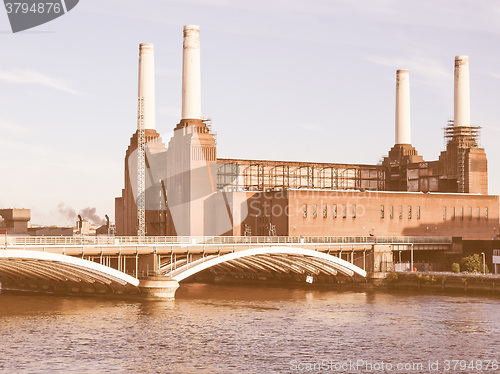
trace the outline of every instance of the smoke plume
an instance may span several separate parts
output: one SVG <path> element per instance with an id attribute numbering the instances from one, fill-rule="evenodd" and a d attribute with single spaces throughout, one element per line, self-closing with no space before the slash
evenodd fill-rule
<path id="1" fill-rule="evenodd" d="M 82 217 L 82 218 L 93 223 L 97 225 L 104 225 L 106 224 L 106 220 L 100 217 L 96 214 L 96 209 L 95 207 L 89 208 L 91 207 L 89 207 L 82 209 L 79 213 Z"/>
<path id="2" fill-rule="evenodd" d="M 96 225 L 106 225 L 106 220 L 100 217 L 96 213 L 96 207 L 86 207 L 88 208 L 81 209 L 78 214 L 82 216 L 82 218 Z M 69 221 L 74 222 L 77 220 L 77 214 L 75 210 L 63 203 L 59 203 L 58 206 L 58 210 L 59 214 Z"/>
<path id="3" fill-rule="evenodd" d="M 76 212 L 72 208 L 67 206 L 63 203 L 59 203 L 61 204 L 58 204 L 58 211 L 67 221 L 71 221 L 71 222 L 75 221 L 77 216 Z"/>

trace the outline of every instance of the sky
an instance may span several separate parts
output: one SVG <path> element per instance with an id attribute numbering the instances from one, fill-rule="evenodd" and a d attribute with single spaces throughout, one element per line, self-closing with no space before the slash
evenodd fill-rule
<path id="1" fill-rule="evenodd" d="M 397 69 L 410 69 L 412 144 L 426 160 L 436 160 L 444 147 L 443 128 L 453 116 L 453 69 L 455 55 L 468 55 L 470 59 L 471 123 L 482 127 L 481 146 L 487 150 L 490 194 L 500 194 L 500 5 L 499 1 L 421 0 L 178 0 L 81 0 L 71 12 L 39 27 L 12 34 L 6 11 L 0 9 L 0 206 L 32 209 L 32 224 L 74 224 L 74 214 L 80 212 L 102 219 L 106 213 L 114 220 L 114 198 L 120 196 L 124 183 L 124 157 L 130 138 L 136 130 L 138 50 L 140 42 L 154 43 L 155 49 L 157 130 L 166 142 L 180 118 L 181 96 L 182 28 L 187 23 L 200 25 L 202 89 L 202 113 L 212 118 L 217 137 L 218 158 L 234 158 L 377 164 L 394 144 L 395 78 Z"/>

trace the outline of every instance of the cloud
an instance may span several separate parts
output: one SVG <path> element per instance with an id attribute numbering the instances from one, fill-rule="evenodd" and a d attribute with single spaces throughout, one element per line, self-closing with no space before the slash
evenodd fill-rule
<path id="1" fill-rule="evenodd" d="M 488 72 L 487 74 L 492 77 L 496 79 L 500 79 L 500 74 L 492 72 Z"/>
<path id="2" fill-rule="evenodd" d="M 423 58 L 417 54 L 406 58 L 396 57 L 391 57 L 369 56 L 365 57 L 368 61 L 382 66 L 391 67 L 395 70 L 400 69 L 409 69 L 411 75 L 414 75 L 418 77 L 417 82 L 430 86 L 437 87 L 441 87 L 452 79 L 453 75 L 453 66 L 451 64 L 446 65 L 439 60 L 434 60 L 427 55 Z"/>
<path id="3" fill-rule="evenodd" d="M 29 84 L 40 85 L 76 95 L 81 95 L 81 92 L 74 89 L 67 85 L 67 83 L 60 79 L 51 77 L 47 75 L 33 70 L 25 69 L 14 69 L 10 71 L 0 71 L 0 81 L 16 84 Z"/>
<path id="4" fill-rule="evenodd" d="M 16 125 L 12 123 L 6 122 L 0 119 L 0 133 L 5 134 L 10 134 L 18 136 L 22 136 L 25 137 L 29 135 L 30 133 L 27 128 L 22 126 Z"/>
<path id="5" fill-rule="evenodd" d="M 323 127 L 321 125 L 315 124 L 302 124 L 298 126 L 304 129 L 312 131 L 315 130 L 321 130 Z"/>

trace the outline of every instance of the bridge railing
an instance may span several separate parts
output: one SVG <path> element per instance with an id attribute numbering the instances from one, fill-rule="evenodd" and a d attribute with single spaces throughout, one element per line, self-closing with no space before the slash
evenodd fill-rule
<path id="1" fill-rule="evenodd" d="M 416 244 L 420 243 L 431 244 L 447 244 L 451 243 L 451 237 L 429 237 L 407 236 L 384 237 L 366 236 L 310 236 L 306 237 L 296 236 L 291 237 L 287 236 L 219 236 L 189 237 L 181 236 L 177 237 L 167 236 L 149 236 L 143 237 L 125 236 L 121 237 L 107 236 L 76 236 L 70 237 L 56 236 L 40 236 L 36 237 L 24 236 L 13 236 L 3 237 L 0 237 L 0 248 L 5 245 L 6 239 L 9 246 L 70 246 L 74 245 L 78 246 L 121 245 L 132 245 L 177 244 L 183 245 L 204 244 L 282 244 L 316 243 L 320 244 L 337 243 L 356 243 L 379 244 L 401 243 Z"/>

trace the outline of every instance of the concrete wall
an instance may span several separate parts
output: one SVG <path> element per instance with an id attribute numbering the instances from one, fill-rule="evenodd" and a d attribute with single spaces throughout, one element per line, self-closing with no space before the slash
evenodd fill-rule
<path id="1" fill-rule="evenodd" d="M 471 193 L 479 193 L 484 195 L 488 195 L 488 185 L 487 162 L 486 155 L 484 149 L 478 148 L 467 149 L 465 156 L 465 178 L 466 192 Z"/>
<path id="2" fill-rule="evenodd" d="M 241 236 L 245 235 L 245 229 L 244 222 L 248 215 L 248 203 L 251 197 L 255 193 L 240 191 L 218 191 L 205 200 L 204 211 L 204 234 L 208 236 L 218 236 L 222 235 L 231 236 Z"/>
<path id="3" fill-rule="evenodd" d="M 34 236 L 73 236 L 74 232 L 73 231 L 73 227 L 53 227 L 47 226 L 49 227 L 33 227 L 28 229 L 28 231 L 29 235 Z"/>
<path id="4" fill-rule="evenodd" d="M 31 218 L 31 209 L 21 209 L 11 208 L 9 209 L 0 209 L 0 216 L 3 218 L 0 224 L 0 229 L 6 230 L 8 234 L 27 235 L 28 231 L 27 225 Z"/>
<path id="5" fill-rule="evenodd" d="M 198 236 L 209 235 L 210 229 L 205 227 L 205 215 L 211 213 L 204 210 L 216 188 L 216 172 L 214 172 L 216 159 L 216 146 L 214 136 L 204 122 L 200 120 L 181 120 L 174 132 L 174 136 L 169 140 L 166 163 L 166 189 L 169 208 L 175 227 L 176 235 L 187 236 L 185 235 Z"/>
<path id="6" fill-rule="evenodd" d="M 247 226 L 251 227 L 252 235 L 262 236 L 266 236 L 270 235 L 270 230 L 275 230 L 275 235 L 282 236 L 289 235 L 288 217 L 289 201 L 288 190 L 279 190 L 281 191 L 256 192 L 248 199 L 248 215 L 244 222 Z"/>
<path id="7" fill-rule="evenodd" d="M 496 276 L 485 276 L 474 274 L 451 274 L 429 273 L 425 274 L 405 273 L 397 273 L 397 277 L 393 276 L 393 278 L 388 280 L 388 288 L 398 290 L 407 290 L 431 292 L 451 292 L 455 293 L 478 294 L 500 295 L 500 277 Z"/>

